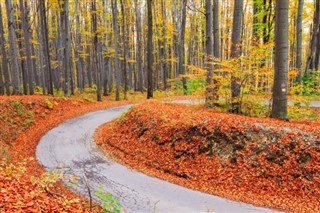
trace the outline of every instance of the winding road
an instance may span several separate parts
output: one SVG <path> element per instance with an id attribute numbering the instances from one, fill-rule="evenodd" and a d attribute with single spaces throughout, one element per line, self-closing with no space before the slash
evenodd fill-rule
<path id="1" fill-rule="evenodd" d="M 103 155 L 93 140 L 93 135 L 96 128 L 105 123 L 115 119 L 128 110 L 132 106 L 128 105 L 122 107 L 118 107 L 91 113 L 69 120 L 48 132 L 40 141 L 36 151 L 37 160 L 48 170 L 58 172 L 64 174 L 63 182 L 73 190 L 83 195 L 88 197 L 87 185 L 93 190 L 102 187 L 116 197 L 123 205 L 126 212 L 206 212 L 210 211 L 227 213 L 232 212 L 244 212 L 248 213 L 259 212 L 274 212 L 273 210 L 257 207 L 247 204 L 231 201 L 226 199 L 196 191 L 163 181 L 129 169 L 124 166 L 114 162 Z"/>

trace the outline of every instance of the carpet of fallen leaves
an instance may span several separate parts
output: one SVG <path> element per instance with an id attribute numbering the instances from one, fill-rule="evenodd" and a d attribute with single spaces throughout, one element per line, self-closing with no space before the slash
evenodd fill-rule
<path id="1" fill-rule="evenodd" d="M 45 133 L 67 119 L 92 111 L 128 104 L 129 102 L 124 101 L 120 102 L 110 102 L 102 103 L 92 102 L 81 99 L 56 98 L 41 96 L 18 96 L 16 97 L 0 97 L 0 162 L 6 162 L 1 164 L 0 169 L 0 212 L 88 212 L 89 209 L 83 205 L 84 199 L 78 201 L 76 195 L 69 191 L 59 182 L 54 184 L 49 190 L 45 190 L 40 184 L 30 182 L 33 176 L 40 177 L 44 170 L 35 159 L 35 152 L 38 142 Z M 27 159 L 29 159 L 22 169 L 19 165 Z M 11 171 L 14 167 L 21 168 Z"/>
<path id="2" fill-rule="evenodd" d="M 101 127 L 95 134 L 97 143 L 110 155 L 120 162 L 140 171 L 184 186 L 231 199 L 261 206 L 293 212 L 320 212 L 320 122 L 312 122 L 312 125 L 293 122 L 289 123 L 273 119 L 261 119 L 221 113 L 199 107 L 157 103 L 150 102 L 136 107 L 129 111 L 127 115 L 114 122 Z"/>

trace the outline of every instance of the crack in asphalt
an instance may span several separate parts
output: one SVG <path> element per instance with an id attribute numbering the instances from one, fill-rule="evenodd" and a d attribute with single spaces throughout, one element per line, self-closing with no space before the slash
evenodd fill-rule
<path id="1" fill-rule="evenodd" d="M 132 105 L 113 108 L 106 110 L 90 113 L 67 121 L 47 133 L 40 141 L 37 147 L 36 154 L 38 160 L 47 170 L 63 174 L 62 180 L 68 187 L 76 192 L 88 197 L 88 185 L 92 192 L 102 187 L 107 192 L 109 192 L 121 202 L 126 212 L 206 212 L 210 211 L 221 212 L 274 212 L 273 210 L 256 207 L 252 205 L 232 201 L 222 198 L 189 189 L 151 177 L 127 168 L 119 164 L 104 156 L 93 140 L 93 135 L 96 128 L 105 123 L 114 120 L 129 109 Z M 96 201 L 101 203 L 97 196 L 93 192 L 93 197 Z"/>

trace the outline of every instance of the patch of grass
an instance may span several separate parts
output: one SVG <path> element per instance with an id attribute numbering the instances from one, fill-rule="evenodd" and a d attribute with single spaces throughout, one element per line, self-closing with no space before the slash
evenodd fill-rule
<path id="1" fill-rule="evenodd" d="M 94 191 L 94 193 L 102 202 L 102 209 L 103 207 L 105 211 L 103 212 L 107 213 L 110 212 L 117 213 L 121 213 L 125 212 L 123 207 L 122 206 L 122 205 L 117 198 L 111 195 L 111 193 L 107 192 L 106 192 L 102 187 L 97 190 Z"/>

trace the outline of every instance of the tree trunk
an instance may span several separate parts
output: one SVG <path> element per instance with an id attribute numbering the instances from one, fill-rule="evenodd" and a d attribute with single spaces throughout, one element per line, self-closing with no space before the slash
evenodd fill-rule
<path id="1" fill-rule="evenodd" d="M 183 91 L 186 96 L 187 92 L 187 81 L 185 76 L 184 76 L 186 72 L 185 55 L 185 40 L 186 22 L 186 14 L 187 0 L 182 0 L 181 3 L 182 3 L 181 7 L 181 31 L 179 34 L 179 52 L 178 50 L 179 56 L 179 62 L 178 66 L 179 74 L 183 75 L 182 79 L 183 87 Z"/>
<path id="2" fill-rule="evenodd" d="M 98 34 L 97 29 L 98 31 L 97 21 L 97 17 L 96 0 L 94 0 L 92 3 L 92 28 L 94 36 L 93 43 L 93 64 L 94 72 L 92 72 L 96 75 L 97 93 L 97 101 L 102 101 L 101 88 L 101 64 L 101 60 L 99 52 L 98 41 Z"/>
<path id="3" fill-rule="evenodd" d="M 207 0 L 205 1 L 206 13 L 206 54 L 207 60 L 206 64 L 207 76 L 206 99 L 206 105 L 209 107 L 213 107 L 214 103 L 213 104 L 214 99 L 213 88 L 214 87 L 213 82 L 213 74 L 214 70 L 213 59 L 214 55 L 213 44 L 213 15 L 212 4 L 212 0 Z"/>
<path id="4" fill-rule="evenodd" d="M 276 23 L 275 46 L 275 69 L 274 82 L 273 93 L 272 97 L 273 99 L 271 115 L 272 118 L 278 118 L 284 120 L 288 120 L 287 103 L 288 77 L 288 0 L 282 0 L 280 1 L 276 1 Z"/>
<path id="5" fill-rule="evenodd" d="M 303 32 L 302 19 L 304 3 L 304 0 L 299 0 L 298 11 L 297 16 L 296 35 L 297 39 L 296 62 L 296 69 L 298 70 L 298 74 L 296 80 L 299 83 L 301 83 L 302 79 L 302 40 L 303 40 L 302 36 Z"/>
<path id="6" fill-rule="evenodd" d="M 16 95 L 20 95 L 20 82 L 19 65 L 18 56 L 17 45 L 15 27 L 15 23 L 14 12 L 11 0 L 5 0 L 7 13 L 8 22 L 9 34 L 10 49 L 11 63 L 11 69 L 13 80 L 12 78 L 13 88 L 13 94 Z"/>
<path id="7" fill-rule="evenodd" d="M 3 20 L 2 11 L 2 6 L 0 1 L 0 42 L 2 65 L 2 70 L 4 77 L 4 84 L 7 96 L 8 95 L 10 95 L 10 76 L 8 66 L 7 54 L 6 52 L 4 34 Z"/>
<path id="8" fill-rule="evenodd" d="M 260 11 L 261 5 L 259 4 L 261 4 L 260 0 L 253 0 L 253 33 L 252 31 L 253 37 L 253 41 L 256 42 L 259 40 L 259 18 L 258 18 Z"/>
<path id="9" fill-rule="evenodd" d="M 83 70 L 83 60 L 81 56 L 80 56 L 82 49 L 81 43 L 82 39 L 82 36 L 80 30 L 80 23 L 79 0 L 77 0 L 75 1 L 75 5 L 76 11 L 75 9 L 76 21 L 76 44 L 75 55 L 76 61 L 77 77 L 78 87 L 79 87 L 81 92 L 83 92 L 85 88 L 84 80 L 85 78 Z"/>
<path id="10" fill-rule="evenodd" d="M 306 66 L 305 74 L 308 75 L 309 73 L 309 69 L 312 70 L 316 69 L 316 61 L 317 47 L 317 43 L 319 31 L 320 19 L 320 0 L 315 0 L 315 9 L 313 22 L 313 26 L 312 35 L 310 43 L 310 50 L 307 61 Z"/>
<path id="11" fill-rule="evenodd" d="M 112 18 L 113 22 L 114 40 L 115 58 L 115 67 L 116 83 L 116 101 L 119 101 L 120 99 L 120 91 L 121 77 L 119 68 L 118 49 L 118 37 L 119 39 L 118 26 L 117 19 L 118 19 L 117 0 L 111 0 L 112 8 Z"/>
<path id="12" fill-rule="evenodd" d="M 165 0 L 161 0 L 162 19 L 163 20 L 162 25 L 163 23 L 163 45 L 162 58 L 162 62 L 163 68 L 162 66 L 163 72 L 163 80 L 164 90 L 166 90 L 168 86 L 167 84 L 168 74 L 167 49 L 167 19 L 165 4 Z"/>
<path id="13" fill-rule="evenodd" d="M 137 90 L 141 92 L 143 92 L 143 77 L 142 58 L 142 53 L 143 55 L 142 46 L 142 38 L 141 13 L 141 9 L 140 4 L 142 3 L 138 0 L 134 0 L 135 7 L 135 11 L 136 19 L 135 18 L 136 24 L 136 60 L 137 78 Z"/>
<path id="14" fill-rule="evenodd" d="M 71 95 L 71 86 L 72 88 L 71 81 L 71 59 L 70 61 L 71 55 L 71 42 L 69 28 L 69 0 L 63 0 L 61 7 L 62 31 L 62 36 L 64 51 L 64 55 L 63 60 L 64 68 L 65 88 L 64 94 L 68 97 Z"/>
<path id="15" fill-rule="evenodd" d="M 20 33 L 16 33 L 17 37 L 18 52 L 20 65 L 20 72 L 18 72 L 22 74 L 22 81 L 23 93 L 24 95 L 28 95 L 28 84 L 27 79 L 28 79 L 26 63 L 26 55 L 24 46 L 22 42 L 23 42 L 22 35 L 23 30 L 21 24 L 22 21 L 19 19 L 16 24 L 17 28 L 17 32 L 19 32 Z"/>
<path id="16" fill-rule="evenodd" d="M 45 80 L 45 84 L 44 87 L 47 87 L 48 93 L 49 94 L 53 95 L 54 94 L 53 87 L 52 79 L 53 79 L 51 67 L 51 61 L 50 56 L 48 32 L 47 19 L 46 8 L 45 3 L 43 0 L 39 0 L 39 19 L 41 34 L 41 39 L 40 43 L 42 43 L 42 50 L 41 50 L 43 58 L 44 58 L 43 63 L 44 61 L 43 67 L 44 71 L 43 76 Z"/>
<path id="17" fill-rule="evenodd" d="M 231 57 L 231 58 L 236 59 L 240 57 L 241 55 L 241 39 L 242 31 L 241 33 L 242 28 L 243 6 L 243 0 L 235 0 L 234 2 L 235 6 L 234 7 L 232 35 Z M 236 75 L 232 74 L 231 79 L 231 91 L 232 95 L 231 112 L 237 114 L 241 113 L 240 94 L 241 90 L 241 86 L 239 82 L 241 80 Z"/>
<path id="18" fill-rule="evenodd" d="M 22 24 L 24 40 L 26 52 L 27 71 L 29 87 L 29 91 L 30 95 L 33 95 L 34 94 L 34 90 L 33 86 L 35 77 L 34 78 L 35 69 L 33 66 L 32 60 L 31 55 L 32 57 L 31 45 L 30 43 L 31 35 L 29 31 L 28 14 L 27 3 L 23 1 L 25 0 L 20 0 L 20 8 L 22 20 Z"/>
<path id="19" fill-rule="evenodd" d="M 128 83 L 127 68 L 127 51 L 128 45 L 127 40 L 126 23 L 125 11 L 124 7 L 123 0 L 120 0 L 121 11 L 122 15 L 122 28 L 123 36 L 122 34 L 123 50 L 123 64 L 124 82 L 124 99 L 127 100 Z"/>
<path id="20" fill-rule="evenodd" d="M 147 43 L 147 68 L 148 76 L 147 74 L 148 79 L 147 90 L 147 97 L 148 99 L 153 98 L 153 51 L 153 24 L 152 5 L 152 0 L 147 0 L 147 16 L 148 24 Z"/>
<path id="21" fill-rule="evenodd" d="M 213 21 L 214 39 L 214 57 L 218 59 L 221 59 L 220 42 L 220 21 L 219 4 L 219 0 L 214 0 L 213 15 Z"/>

